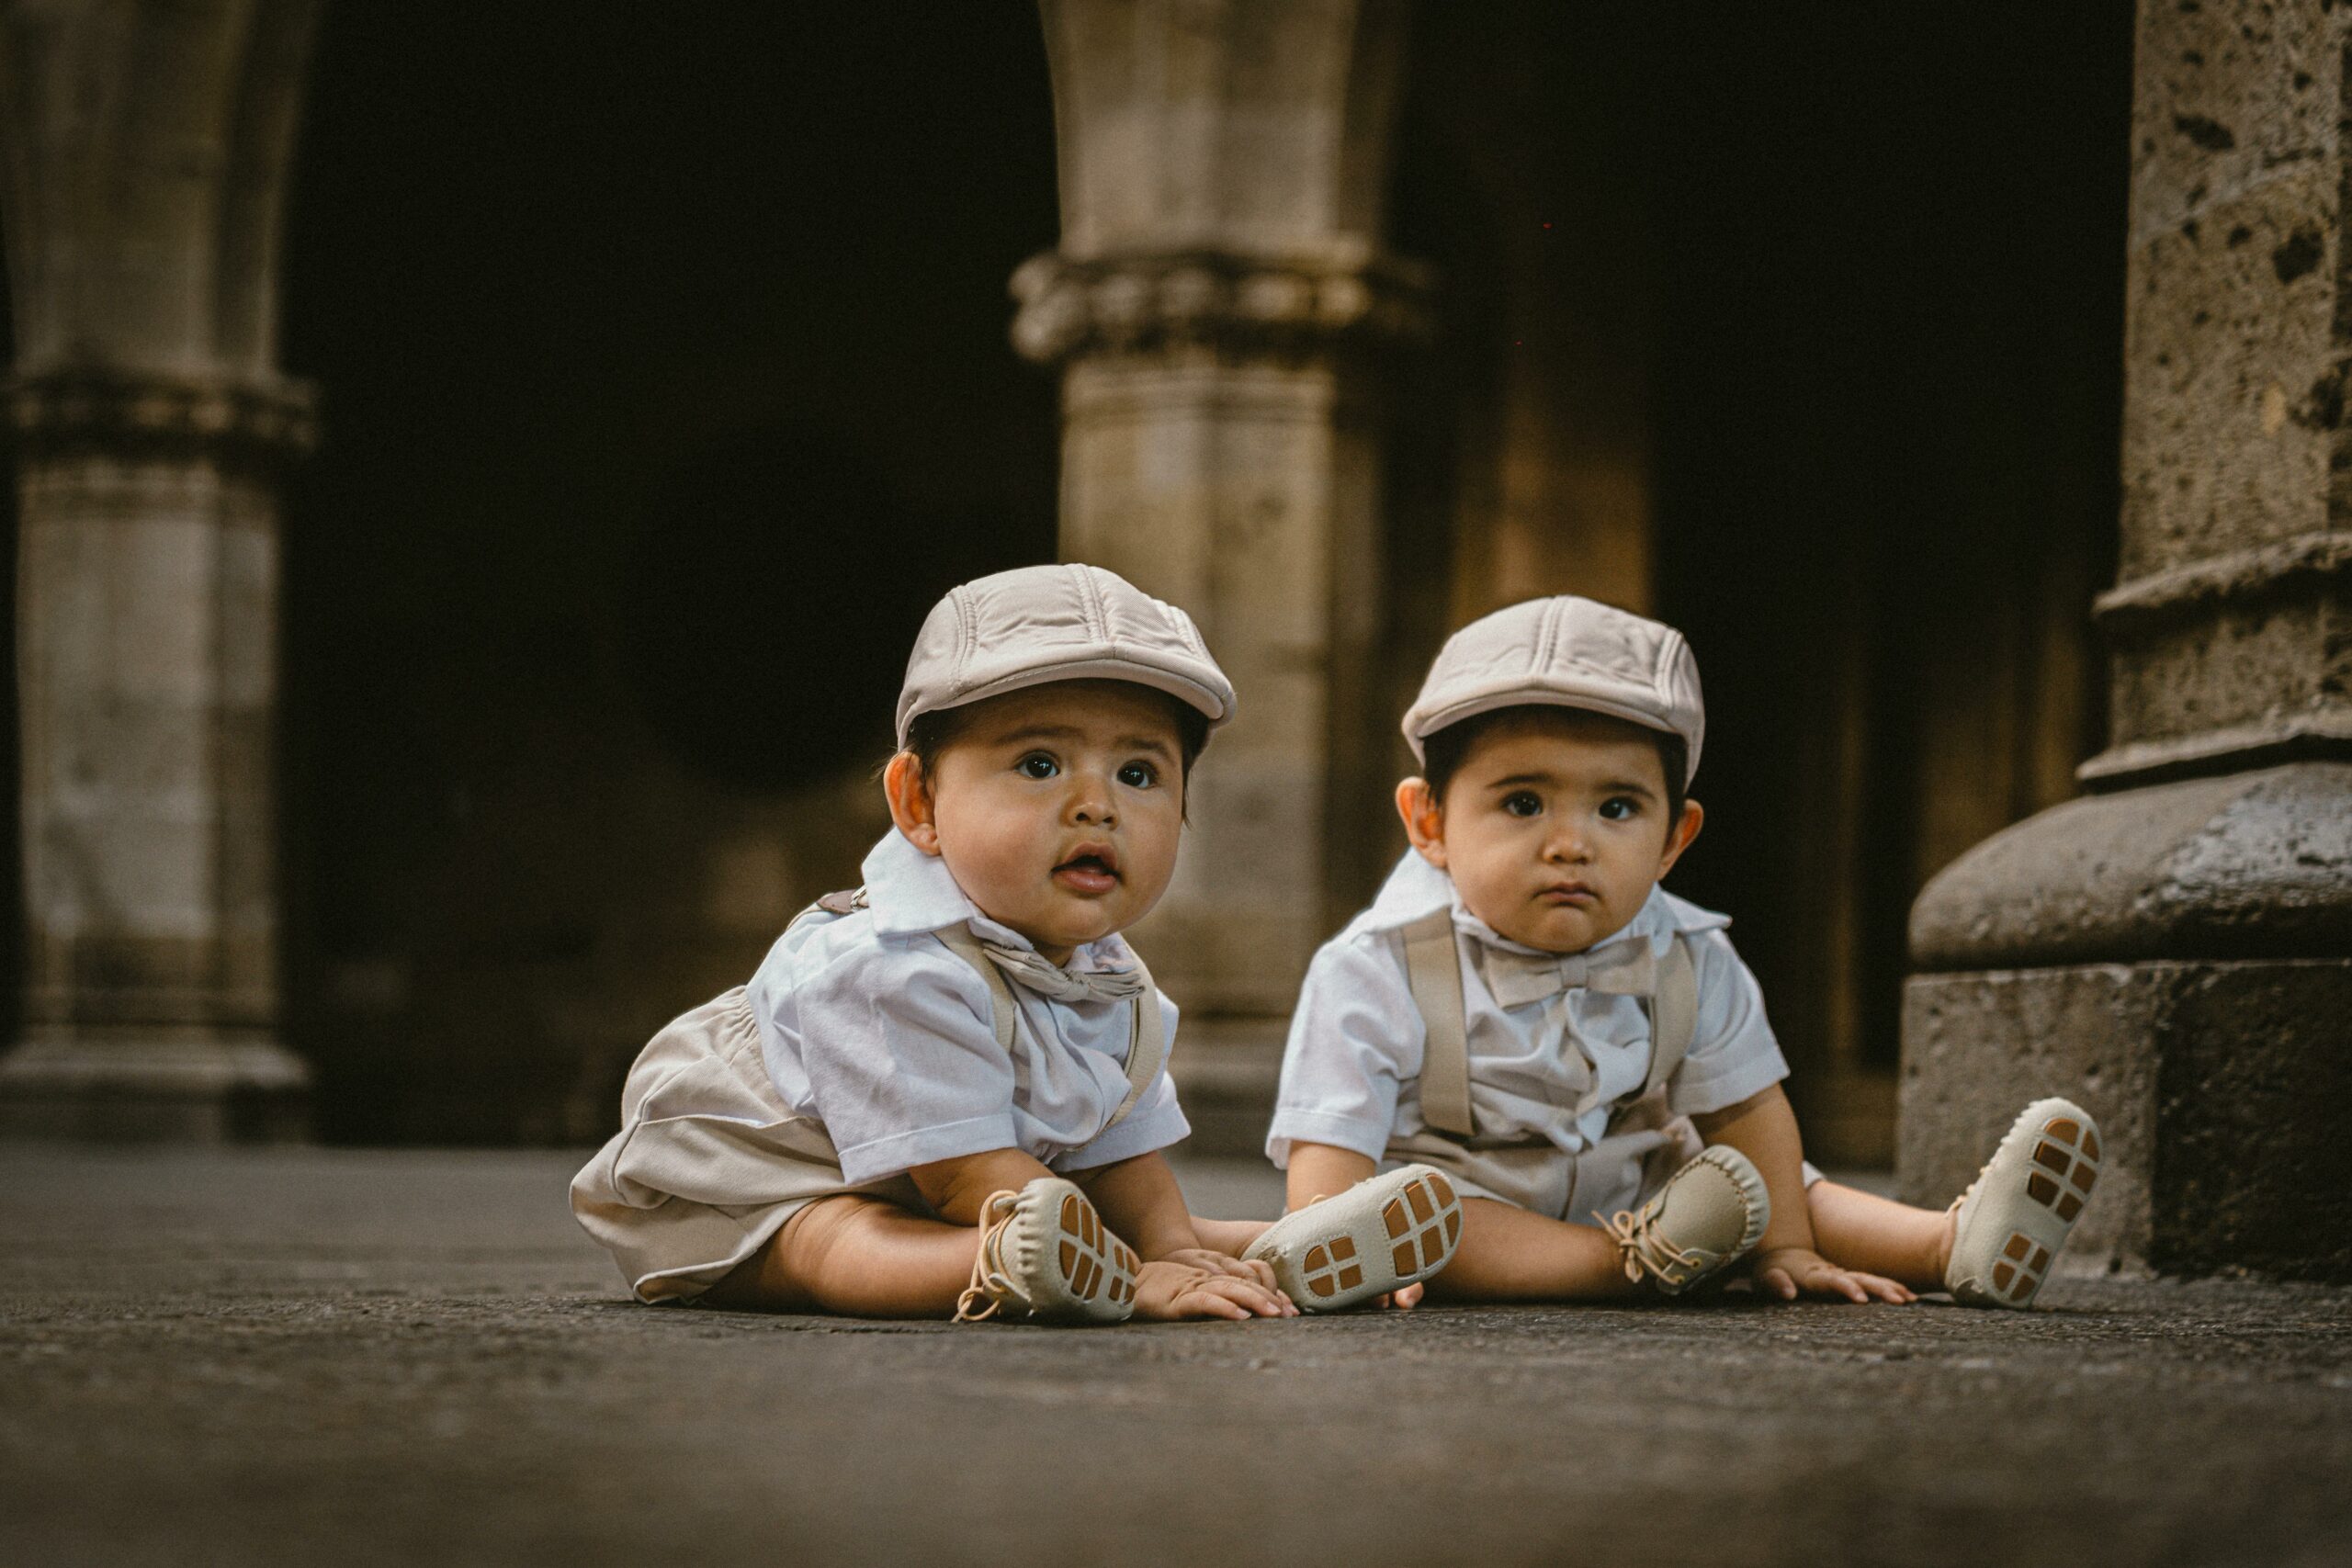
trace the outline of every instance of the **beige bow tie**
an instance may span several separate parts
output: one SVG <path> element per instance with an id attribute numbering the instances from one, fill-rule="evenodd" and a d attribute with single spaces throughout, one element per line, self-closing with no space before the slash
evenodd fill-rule
<path id="1" fill-rule="evenodd" d="M 990 960 L 1011 979 L 1034 992 L 1061 1002 L 1126 1000 L 1140 994 L 1147 986 L 1140 972 L 1134 968 L 1073 971 L 1056 964 L 1032 950 L 1012 947 L 982 940 L 980 945 Z"/>
<path id="2" fill-rule="evenodd" d="M 1650 943 L 1639 939 L 1612 944 L 1602 952 L 1564 955 L 1521 953 L 1481 944 L 1480 967 L 1489 991 L 1499 1007 L 1508 1010 L 1579 987 L 1609 995 L 1648 996 L 1655 988 L 1655 960 Z"/>

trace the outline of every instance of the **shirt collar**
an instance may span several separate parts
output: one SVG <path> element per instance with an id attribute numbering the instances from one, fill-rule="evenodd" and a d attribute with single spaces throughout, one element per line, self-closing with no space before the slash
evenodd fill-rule
<path id="1" fill-rule="evenodd" d="M 977 919 L 986 919 L 956 883 L 941 857 L 924 853 L 894 827 L 871 850 L 860 866 L 868 905 L 877 936 L 902 936 L 927 932 Z"/>
<path id="2" fill-rule="evenodd" d="M 1439 908 L 1452 908 L 1456 927 L 1493 947 L 1521 953 L 1538 952 L 1500 935 L 1464 908 L 1449 874 L 1408 847 L 1363 919 L 1367 929 L 1380 931 L 1400 928 Z M 1730 917 L 1705 909 L 1655 886 L 1641 909 L 1623 930 L 1597 947 L 1603 948 L 1638 936 L 1650 938 L 1656 955 L 1662 957 L 1677 932 L 1696 933 L 1728 927 Z"/>
<path id="3" fill-rule="evenodd" d="M 956 884 L 943 857 L 922 852 L 893 827 L 870 851 L 860 867 L 875 934 L 887 939 L 923 934 L 963 922 L 983 941 L 1034 951 L 1035 945 L 1023 934 L 985 916 Z M 1075 971 L 1121 967 L 1130 961 L 1124 939 L 1115 934 L 1080 947 L 1066 968 Z"/>

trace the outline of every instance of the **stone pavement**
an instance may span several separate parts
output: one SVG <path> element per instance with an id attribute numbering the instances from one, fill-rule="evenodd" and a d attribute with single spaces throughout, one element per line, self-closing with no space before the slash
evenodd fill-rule
<path id="1" fill-rule="evenodd" d="M 2242 1284 L 2061 1280 L 2036 1314 L 1767 1304 L 1475 1311 L 1087 1331 L 853 1323 L 635 1307 L 563 1210 L 570 1155 L 369 1152 L 105 1153 L 0 1148 L 0 1563 L 115 1565 L 699 1562 L 1370 1564 L 1439 1562 L 2339 1563 L 2352 1561 L 2352 1292 Z M 1239 1213 L 1272 1190 L 1246 1166 L 1188 1172 L 1197 1208 Z"/>

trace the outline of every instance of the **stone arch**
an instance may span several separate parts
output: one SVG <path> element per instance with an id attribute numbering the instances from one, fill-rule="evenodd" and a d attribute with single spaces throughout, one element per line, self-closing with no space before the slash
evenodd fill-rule
<path id="1" fill-rule="evenodd" d="M 279 468 L 310 439 L 308 389 L 279 376 L 272 358 L 277 221 L 316 0 L 207 4 L 14 5 L 0 13 L 0 98 L 16 356 L 8 402 L 17 438 L 26 967 L 24 1039 L 0 1066 L 0 1122 L 17 1130 L 209 1135 L 288 1127 L 308 1074 L 279 1042 L 272 768 Z"/>

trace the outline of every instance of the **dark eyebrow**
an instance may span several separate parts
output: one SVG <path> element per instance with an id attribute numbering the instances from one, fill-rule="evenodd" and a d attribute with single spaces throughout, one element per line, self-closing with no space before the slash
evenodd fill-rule
<path id="1" fill-rule="evenodd" d="M 1076 727 L 1041 723 L 1025 725 L 993 739 L 992 744 L 1008 747 L 1041 740 L 1067 741 L 1083 738 L 1083 730 Z M 1166 739 L 1130 734 L 1117 739 L 1115 749 L 1119 750 L 1150 752 L 1165 757 L 1176 755 L 1176 750 Z"/>
<path id="2" fill-rule="evenodd" d="M 1487 787 L 1489 791 L 1500 792 L 1521 787 L 1557 785 L 1558 781 L 1555 775 L 1541 772 L 1531 772 L 1510 775 L 1489 784 Z M 1634 795 L 1649 800 L 1657 800 L 1657 793 L 1645 784 L 1634 780 L 1603 781 L 1600 787 L 1604 793 Z"/>
<path id="3" fill-rule="evenodd" d="M 995 738 L 992 743 L 1005 746 L 1038 739 L 1068 739 L 1077 736 L 1080 733 L 1075 727 L 1034 723 Z"/>

